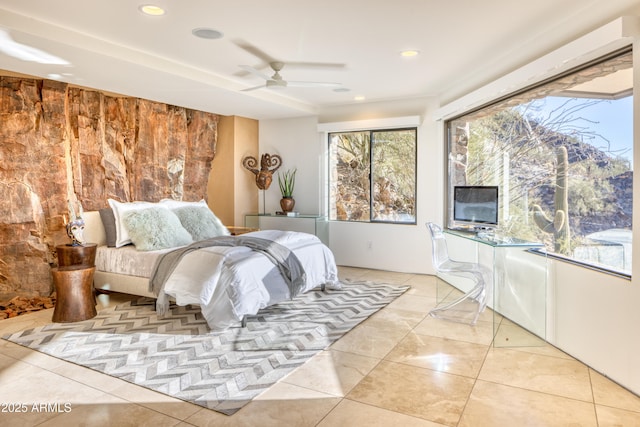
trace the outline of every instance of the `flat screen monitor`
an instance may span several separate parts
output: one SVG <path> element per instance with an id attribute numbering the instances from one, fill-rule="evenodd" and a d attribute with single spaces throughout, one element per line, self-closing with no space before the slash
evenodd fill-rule
<path id="1" fill-rule="evenodd" d="M 454 221 L 461 223 L 480 225 L 494 226 L 498 224 L 499 200 L 499 191 L 498 186 L 455 186 L 453 198 L 454 200 Z"/>

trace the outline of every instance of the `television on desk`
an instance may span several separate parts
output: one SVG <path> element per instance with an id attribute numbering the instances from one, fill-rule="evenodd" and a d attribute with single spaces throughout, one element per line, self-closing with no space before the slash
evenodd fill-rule
<path id="1" fill-rule="evenodd" d="M 483 227 L 492 228 L 498 225 L 499 201 L 499 190 L 498 186 L 455 186 L 453 194 L 453 218 L 456 223 L 460 225 L 468 225 L 477 227 Z"/>

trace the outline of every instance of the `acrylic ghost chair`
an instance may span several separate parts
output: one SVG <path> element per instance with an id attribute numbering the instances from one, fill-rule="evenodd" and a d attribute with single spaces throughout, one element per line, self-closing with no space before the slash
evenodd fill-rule
<path id="1" fill-rule="evenodd" d="M 432 259 L 434 267 L 437 272 L 455 276 L 465 277 L 473 280 L 475 284 L 472 289 L 453 301 L 439 307 L 432 309 L 429 313 L 432 317 L 441 318 L 446 320 L 461 321 L 452 316 L 447 316 L 446 312 L 450 310 L 459 304 L 467 300 L 475 301 L 477 304 L 476 308 L 472 314 L 473 318 L 470 324 L 475 325 L 479 316 L 486 306 L 487 290 L 486 269 L 481 265 L 476 263 L 456 261 L 449 258 L 447 245 L 442 228 L 432 222 L 428 222 L 427 225 L 431 235 L 432 245 Z"/>

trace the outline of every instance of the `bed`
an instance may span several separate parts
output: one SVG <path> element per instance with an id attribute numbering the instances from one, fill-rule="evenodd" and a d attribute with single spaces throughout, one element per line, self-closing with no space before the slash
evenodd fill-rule
<path id="1" fill-rule="evenodd" d="M 263 308 L 291 298 L 292 292 L 290 280 L 283 271 L 269 256 L 245 246 L 212 246 L 186 252 L 167 276 L 160 291 L 151 289 L 150 279 L 156 270 L 156 262 L 161 258 L 168 258 L 175 247 L 152 250 L 141 250 L 133 244 L 122 244 L 117 247 L 107 245 L 107 232 L 99 211 L 90 211 L 83 214 L 85 224 L 84 237 L 86 242 L 97 243 L 94 283 L 96 289 L 156 298 L 160 314 L 168 308 L 168 297 L 178 305 L 199 305 L 210 328 L 214 330 L 224 329 L 243 321 Z M 318 287 L 340 288 L 336 264 L 332 253 L 316 236 L 305 233 L 271 230 L 261 230 L 238 236 L 273 242 L 275 246 L 282 247 L 293 253 L 303 271 L 302 282 L 297 290 L 302 293 Z M 190 245 L 182 245 L 177 248 L 184 248 Z M 194 239 L 196 243 L 203 240 Z"/>

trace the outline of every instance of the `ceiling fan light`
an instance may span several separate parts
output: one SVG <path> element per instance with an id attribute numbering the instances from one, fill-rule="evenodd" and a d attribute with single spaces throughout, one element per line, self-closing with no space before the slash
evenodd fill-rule
<path id="1" fill-rule="evenodd" d="M 287 82 L 283 80 L 275 80 L 271 79 L 273 80 L 267 80 L 266 82 L 266 86 L 267 88 L 276 89 L 281 89 L 286 87 L 287 86 Z"/>
<path id="2" fill-rule="evenodd" d="M 192 34 L 197 37 L 205 39 L 219 39 L 223 37 L 224 35 L 223 33 L 217 30 L 210 28 L 206 28 L 202 27 L 200 28 L 196 28 L 192 30 Z"/>

